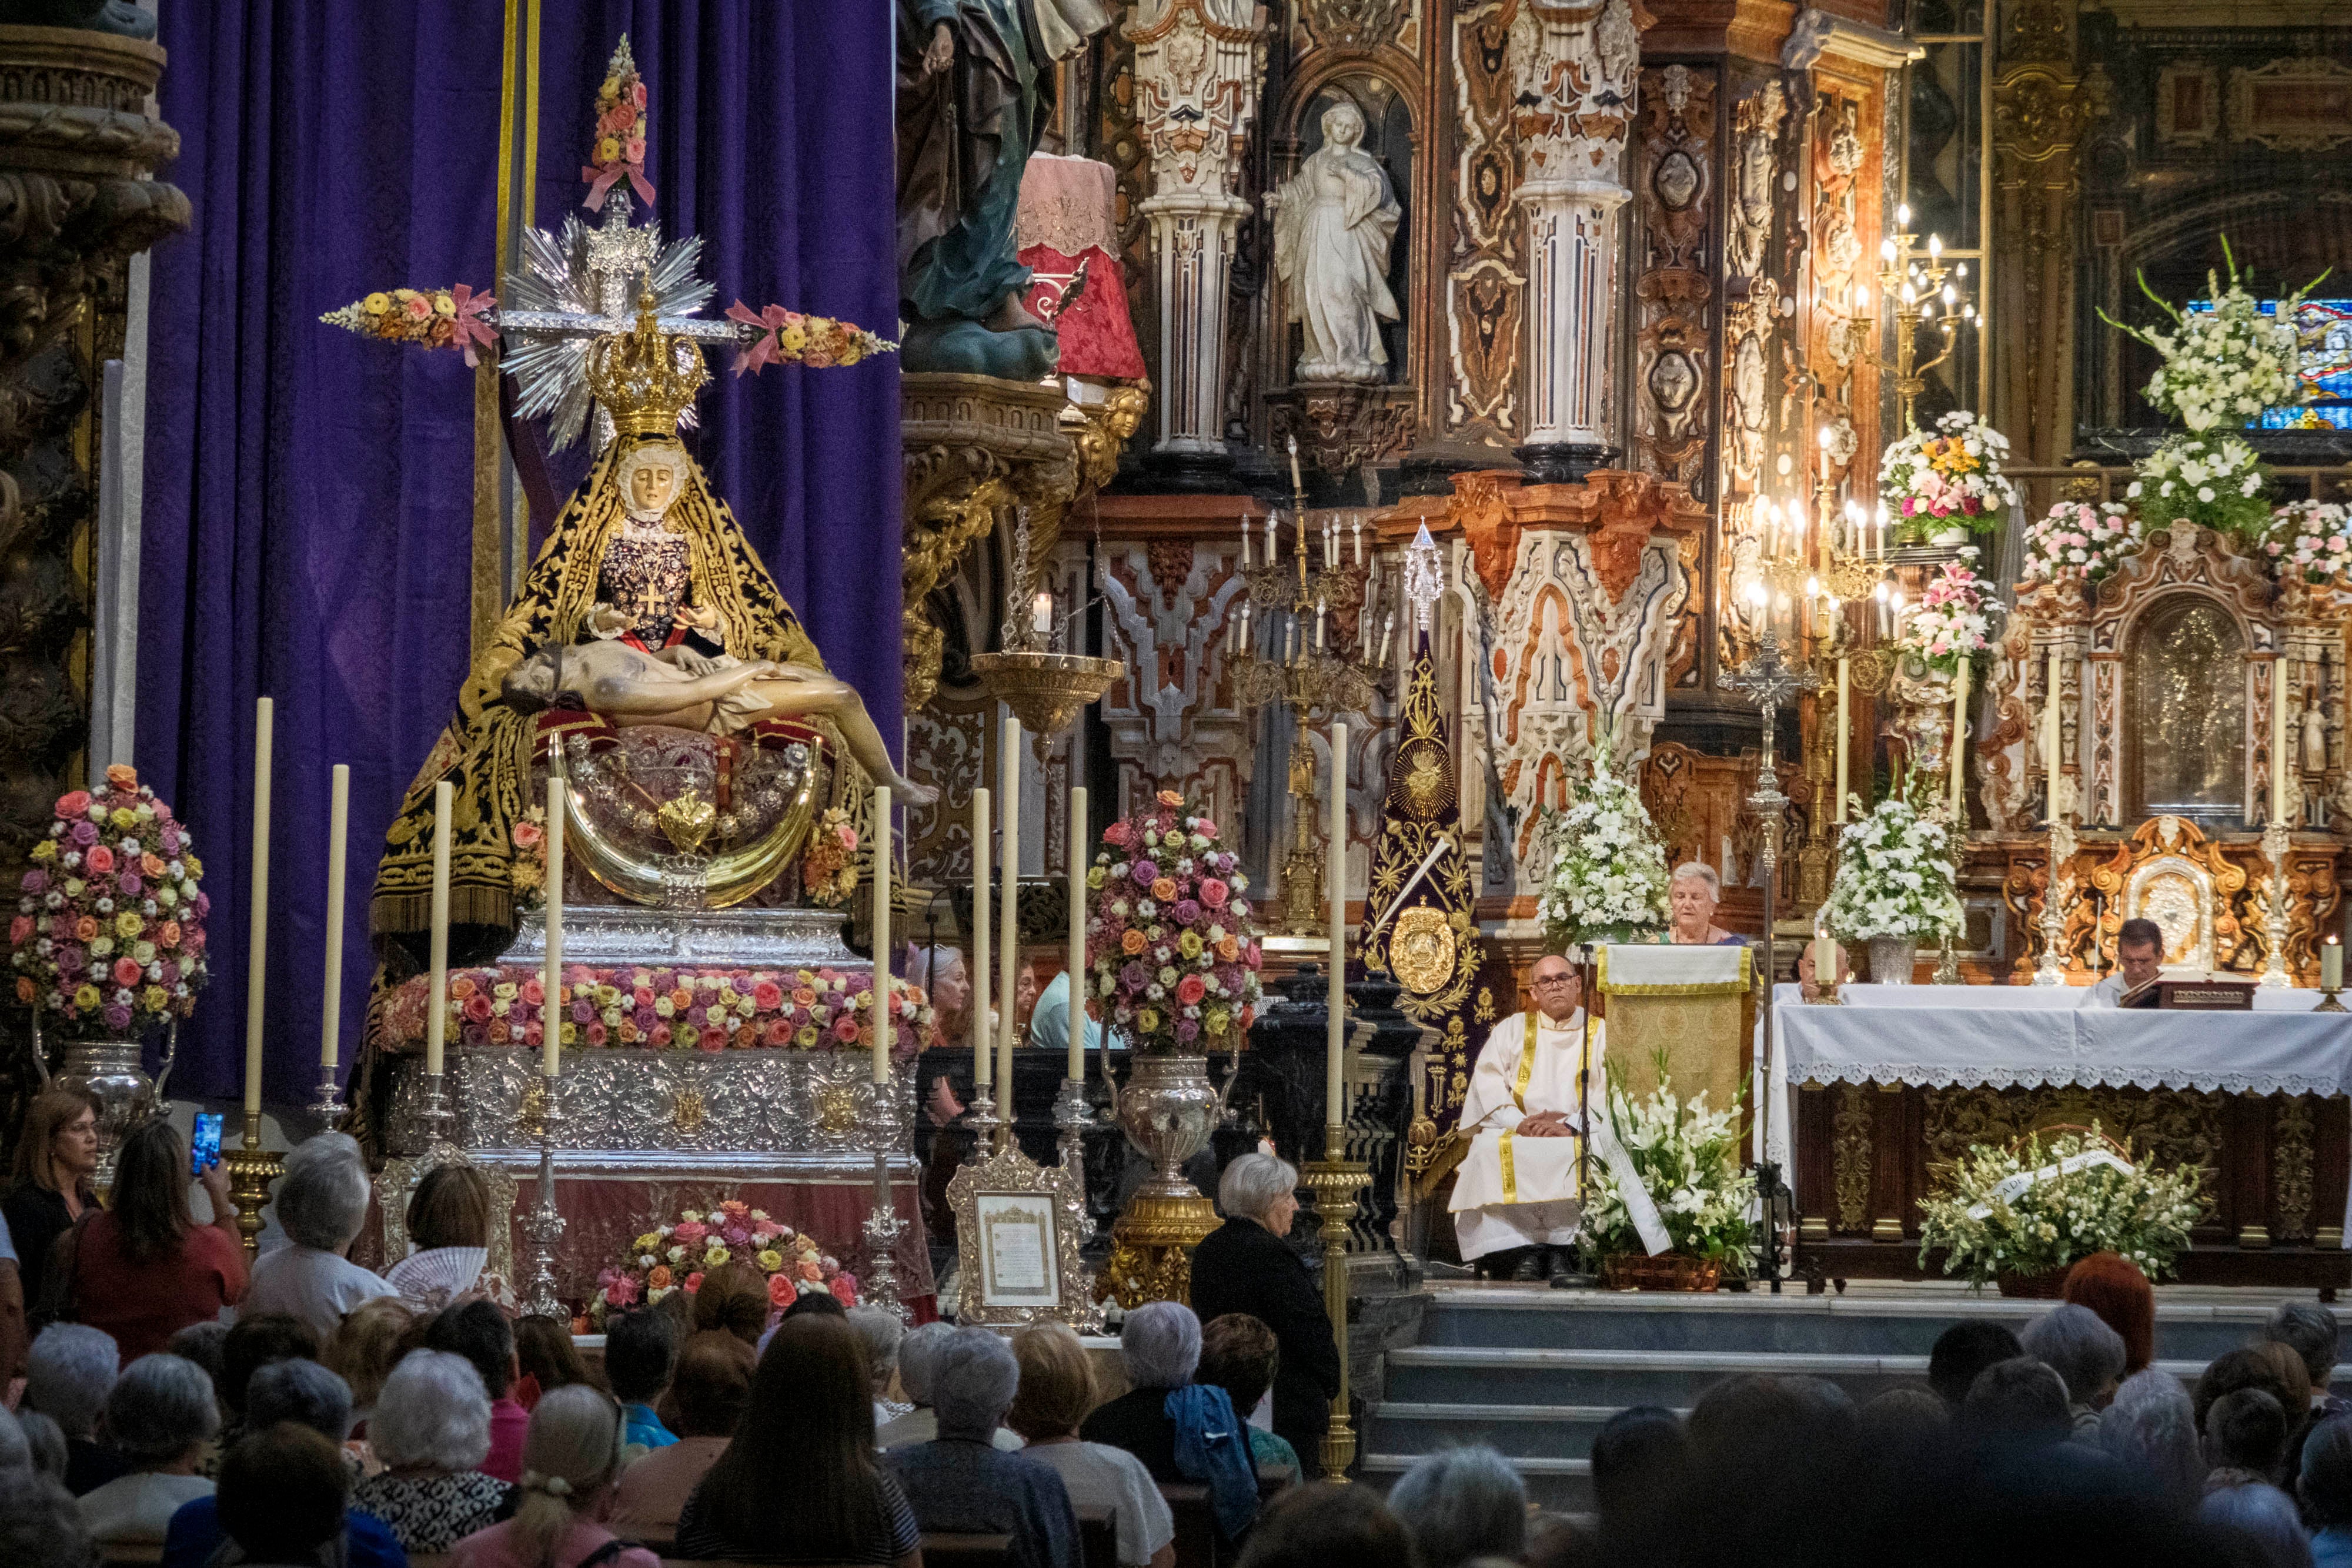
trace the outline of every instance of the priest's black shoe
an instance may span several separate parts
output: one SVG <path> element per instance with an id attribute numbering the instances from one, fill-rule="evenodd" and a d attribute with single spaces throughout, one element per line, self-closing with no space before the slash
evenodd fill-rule
<path id="1" fill-rule="evenodd" d="M 1514 1266 L 1510 1277 L 1514 1282 L 1538 1282 L 1545 1279 L 1545 1256 L 1547 1249 L 1540 1247 L 1525 1249 Z"/>

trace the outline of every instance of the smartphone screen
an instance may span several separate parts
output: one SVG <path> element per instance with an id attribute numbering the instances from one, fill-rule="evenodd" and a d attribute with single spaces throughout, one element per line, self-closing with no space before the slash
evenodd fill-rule
<path id="1" fill-rule="evenodd" d="M 192 1145 L 192 1169 L 194 1174 L 200 1176 L 210 1166 L 219 1162 L 224 1117 L 220 1113 L 199 1113 L 195 1115 Z"/>

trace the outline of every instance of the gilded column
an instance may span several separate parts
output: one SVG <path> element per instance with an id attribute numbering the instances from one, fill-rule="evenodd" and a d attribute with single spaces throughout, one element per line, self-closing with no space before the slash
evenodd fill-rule
<path id="1" fill-rule="evenodd" d="M 1609 459 L 1613 421 L 1609 380 L 1619 261 L 1620 209 L 1631 196 L 1621 177 L 1640 54 L 1640 29 L 1630 0 L 1550 5 L 1530 0 L 1537 43 L 1526 59 L 1519 86 L 1524 164 L 1517 198 L 1527 214 L 1528 405 L 1525 444 L 1517 450 L 1532 483 L 1571 482 Z"/>
<path id="2" fill-rule="evenodd" d="M 1993 242 L 2002 264 L 1993 267 L 1993 321 L 2007 350 L 1993 358 L 1990 416 L 2011 438 L 2019 461 L 2032 465 L 2062 462 L 2072 444 L 2077 152 L 2087 128 L 2109 113 L 2110 83 L 2095 66 L 2084 73 L 2074 68 L 2073 6 L 2050 0 L 2029 0 L 2009 11 L 2001 37 L 1999 72 L 1992 89 Z"/>
<path id="3" fill-rule="evenodd" d="M 1251 209 L 1237 189 L 1242 158 L 1257 107 L 1265 65 L 1264 8 L 1248 0 L 1142 0 L 1124 34 L 1135 47 L 1136 122 L 1151 161 L 1152 193 L 1139 208 L 1150 222 L 1158 269 L 1160 433 L 1154 454 L 1172 473 L 1213 485 L 1222 482 L 1227 462 L 1223 430 L 1226 300 L 1237 225 Z"/>

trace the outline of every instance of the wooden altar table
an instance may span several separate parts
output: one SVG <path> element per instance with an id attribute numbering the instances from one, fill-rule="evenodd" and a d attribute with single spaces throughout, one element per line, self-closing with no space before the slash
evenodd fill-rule
<path id="1" fill-rule="evenodd" d="M 1940 1265 L 1918 1266 L 1918 1201 L 1934 1188 L 1930 1172 L 1963 1155 L 1970 1144 L 2005 1144 L 2038 1128 L 2093 1123 L 2150 1158 L 2205 1166 L 2211 1208 L 2178 1263 L 2183 1281 L 2335 1290 L 2352 1281 L 2352 1254 L 2343 1249 L 2352 1197 L 2352 1014 L 2315 1014 L 2315 990 L 2259 989 L 2251 1013 L 2126 1011 L 2084 1008 L 2085 988 L 2017 987 L 1846 987 L 1843 1006 L 1804 1005 L 1793 984 L 1776 987 L 1765 1145 L 1797 1191 L 1808 1271 L 1819 1278 L 1937 1277 Z"/>

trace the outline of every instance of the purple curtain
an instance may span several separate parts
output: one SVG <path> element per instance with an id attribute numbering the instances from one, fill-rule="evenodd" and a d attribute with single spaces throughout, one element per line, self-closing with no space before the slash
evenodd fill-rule
<path id="1" fill-rule="evenodd" d="M 371 971 L 365 906 L 384 827 L 451 708 L 470 663 L 472 376 L 458 357 L 369 342 L 316 319 L 375 287 L 492 279 L 503 8 L 476 0 L 378 0 L 361 7 L 283 0 L 163 6 L 162 113 L 183 137 L 183 157 L 165 172 L 194 202 L 195 225 L 153 253 L 137 762 L 194 832 L 211 897 L 212 982 L 183 1041 L 180 1093 L 227 1096 L 241 1085 L 255 696 L 276 699 L 266 1098 L 307 1103 L 317 1079 L 330 768 L 352 766 L 342 1035 L 346 1067 L 357 1052 Z M 590 99 L 618 32 L 629 29 L 656 107 L 652 163 L 662 222 L 700 231 L 720 304 L 783 302 L 892 330 L 887 43 L 866 5 L 817 0 L 629 6 L 545 0 L 541 29 L 540 225 L 578 203 Z M 864 691 L 887 736 L 898 728 L 898 507 L 895 362 L 816 373 L 778 369 L 736 382 L 719 355 L 699 453 L 835 667 Z"/>

